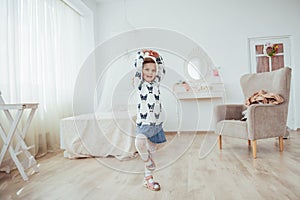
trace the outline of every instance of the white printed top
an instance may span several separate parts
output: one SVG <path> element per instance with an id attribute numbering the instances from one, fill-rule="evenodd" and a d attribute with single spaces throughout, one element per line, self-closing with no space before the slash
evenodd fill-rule
<path id="1" fill-rule="evenodd" d="M 136 69 L 134 77 L 134 82 L 137 89 L 138 98 L 137 107 L 137 116 L 136 123 L 138 126 L 143 125 L 157 125 L 161 124 L 164 120 L 162 114 L 162 106 L 160 100 L 160 93 L 159 84 L 165 75 L 165 71 L 162 57 L 160 56 L 156 58 L 146 55 L 148 53 L 138 52 L 137 56 L 135 60 L 135 65 Z M 155 79 L 150 83 L 143 80 L 142 70 L 143 60 L 147 57 L 151 57 L 156 62 L 157 70 Z"/>

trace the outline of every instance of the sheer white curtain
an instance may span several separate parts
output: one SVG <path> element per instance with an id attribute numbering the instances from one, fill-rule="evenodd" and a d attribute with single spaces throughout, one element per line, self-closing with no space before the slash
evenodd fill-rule
<path id="1" fill-rule="evenodd" d="M 72 112 L 72 98 L 74 83 L 82 61 L 81 42 L 82 37 L 81 26 L 81 16 L 63 2 L 59 0 L 0 0 L 0 20 L 1 24 L 0 43 L 0 89 L 6 102 L 12 103 L 23 102 L 39 102 L 39 107 L 26 137 L 28 145 L 35 144 L 35 154 L 42 154 L 59 148 L 59 123 L 60 119 L 66 116 L 70 116 Z"/>

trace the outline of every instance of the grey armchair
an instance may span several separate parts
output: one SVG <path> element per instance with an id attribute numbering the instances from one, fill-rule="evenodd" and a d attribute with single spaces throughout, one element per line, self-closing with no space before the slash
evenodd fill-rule
<path id="1" fill-rule="evenodd" d="M 283 103 L 279 105 L 261 104 L 253 104 L 249 106 L 247 111 L 248 117 L 246 121 L 241 121 L 242 113 L 247 108 L 244 104 L 238 105 L 219 105 L 214 108 L 215 125 L 215 133 L 219 135 L 219 148 L 222 149 L 222 136 L 229 136 L 248 140 L 248 145 L 252 145 L 253 158 L 257 158 L 257 153 L 256 140 L 275 137 L 279 137 L 279 148 L 280 152 L 283 151 L 283 137 L 286 132 L 286 128 L 288 109 L 290 92 L 291 68 L 285 67 L 271 72 L 267 72 L 243 75 L 240 79 L 241 85 L 245 99 L 247 98 L 257 91 L 263 90 L 281 95 L 284 99 Z"/>

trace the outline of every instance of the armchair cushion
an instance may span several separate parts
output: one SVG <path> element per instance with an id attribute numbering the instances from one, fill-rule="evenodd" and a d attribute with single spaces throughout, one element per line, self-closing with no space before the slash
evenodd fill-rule
<path id="1" fill-rule="evenodd" d="M 221 120 L 223 121 L 219 121 L 216 125 L 215 132 L 216 133 L 220 135 L 224 135 L 228 136 L 233 137 L 244 139 L 248 139 L 247 126 L 247 122 L 238 120 Z"/>
<path id="2" fill-rule="evenodd" d="M 247 123 L 243 121 L 241 121 L 243 109 L 244 110 L 248 108 L 245 105 L 241 104 L 227 104 L 223 105 L 220 105 L 216 106 L 214 110 L 215 128 L 215 133 L 220 134 L 228 135 L 229 136 L 236 137 L 244 139 L 247 139 Z"/>

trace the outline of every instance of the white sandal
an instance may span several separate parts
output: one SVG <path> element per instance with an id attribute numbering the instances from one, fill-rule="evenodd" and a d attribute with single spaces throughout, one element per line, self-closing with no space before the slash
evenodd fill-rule
<path id="1" fill-rule="evenodd" d="M 158 182 L 154 182 L 153 180 L 153 176 L 151 175 L 150 175 L 144 178 L 144 185 L 143 183 L 144 187 L 147 187 L 145 188 L 149 189 L 153 191 L 158 191 L 160 190 L 160 186 Z M 151 180 L 153 181 L 150 181 Z"/>

